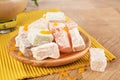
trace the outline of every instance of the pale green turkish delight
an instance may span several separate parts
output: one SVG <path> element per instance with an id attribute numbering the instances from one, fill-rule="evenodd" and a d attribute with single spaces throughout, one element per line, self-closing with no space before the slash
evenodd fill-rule
<path id="1" fill-rule="evenodd" d="M 28 39 L 33 46 L 36 46 L 44 44 L 49 43 L 53 41 L 53 35 L 51 34 L 41 34 L 41 33 L 37 31 L 35 32 L 29 32 L 28 35 Z"/>

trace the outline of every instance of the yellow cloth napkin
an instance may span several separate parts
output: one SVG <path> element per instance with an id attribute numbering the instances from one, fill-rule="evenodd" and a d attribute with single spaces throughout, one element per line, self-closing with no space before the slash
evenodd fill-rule
<path id="1" fill-rule="evenodd" d="M 55 67 L 38 67 L 32 66 L 25 64 L 23 64 L 23 63 L 16 60 L 12 57 L 9 55 L 8 48 L 8 43 L 11 38 L 17 34 L 18 30 L 15 30 L 15 31 L 8 34 L 0 34 L 0 80 L 13 80 L 25 78 L 41 76 L 50 74 L 66 70 L 74 69 L 78 68 L 82 66 L 88 66 L 89 64 L 89 57 L 88 53 L 83 57 L 79 60 L 73 63 L 68 64 L 66 65 Z M 52 11 L 60 11 L 57 9 L 50 9 L 48 10 L 44 10 L 34 11 L 22 13 L 17 16 L 17 28 L 22 25 L 27 25 L 36 20 L 40 18 L 44 14 L 47 12 Z M 110 61 L 112 60 L 115 59 L 115 56 L 112 54 L 99 43 L 91 36 L 85 31 L 80 27 L 79 26 L 79 30 L 85 34 L 91 39 L 92 43 L 92 47 L 96 47 L 103 48 L 105 51 L 106 56 L 109 62 Z"/>

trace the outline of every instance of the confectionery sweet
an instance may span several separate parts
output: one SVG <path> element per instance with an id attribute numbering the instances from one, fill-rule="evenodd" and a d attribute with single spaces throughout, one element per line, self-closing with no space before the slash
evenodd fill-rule
<path id="1" fill-rule="evenodd" d="M 78 28 L 78 24 L 73 21 L 69 21 L 65 23 L 67 24 L 66 25 L 68 28 L 70 30 L 74 28 Z"/>
<path id="2" fill-rule="evenodd" d="M 50 30 L 41 30 L 39 31 L 29 32 L 28 35 L 28 39 L 30 43 L 34 46 L 43 45 L 41 44 L 49 43 L 53 41 L 53 36 L 50 32 L 49 34 L 41 33 L 41 31 L 45 31 L 43 32 L 48 31 Z"/>
<path id="3" fill-rule="evenodd" d="M 29 32 L 39 30 L 44 29 L 48 29 L 48 22 L 43 18 L 41 18 L 37 20 L 32 23 L 28 26 L 28 30 Z"/>
<path id="4" fill-rule="evenodd" d="M 64 52 L 68 53 L 73 51 L 72 50 L 69 38 L 67 32 L 61 28 L 57 27 L 59 28 L 55 28 L 52 32 L 53 35 L 55 39 L 55 42 L 58 44 L 60 51 L 66 53 Z"/>
<path id="5" fill-rule="evenodd" d="M 46 15 L 46 20 L 49 21 L 57 21 L 62 22 L 66 21 L 66 18 L 63 12 L 47 12 Z"/>
<path id="6" fill-rule="evenodd" d="M 21 38 L 27 38 L 27 33 L 28 32 L 24 31 L 24 26 L 22 26 L 19 28 L 18 35 L 15 37 L 16 45 L 14 46 L 19 47 L 20 42 Z"/>
<path id="7" fill-rule="evenodd" d="M 15 38 L 16 42 L 16 47 L 19 47 L 19 49 L 23 54 L 25 56 L 31 56 L 32 54 L 30 50 L 30 47 L 32 47 L 31 43 L 28 41 L 27 37 L 27 33 L 21 33 Z"/>
<path id="8" fill-rule="evenodd" d="M 72 44 L 72 48 L 74 52 L 83 50 L 85 47 L 85 43 L 77 28 L 72 28 L 74 29 L 69 30 L 69 32 Z"/>
<path id="9" fill-rule="evenodd" d="M 32 54 L 33 52 L 33 57 L 37 60 L 42 60 L 48 58 L 48 57 L 57 59 L 58 58 L 60 57 L 59 48 L 58 50 L 58 45 L 55 43 L 54 42 L 45 44 L 32 48 L 31 47 Z"/>
<path id="10" fill-rule="evenodd" d="M 107 61 L 105 55 L 104 50 L 100 48 L 90 48 L 89 52 L 90 50 L 90 64 L 91 70 L 95 71 L 104 72 L 107 65 Z"/>
<path id="11" fill-rule="evenodd" d="M 77 28 L 78 28 L 78 25 L 73 21 L 67 21 L 65 16 L 63 12 L 49 12 L 45 14 L 44 13 L 44 18 L 41 18 L 35 21 L 29 25 L 27 26 L 20 26 L 18 34 L 15 39 L 16 41 L 16 47 L 19 47 L 20 52 L 22 52 L 24 56 L 32 56 L 37 60 L 42 60 L 48 58 L 59 58 L 61 53 L 65 53 L 68 54 L 72 52 L 75 52 L 83 50 L 85 47 L 85 43 Z"/>

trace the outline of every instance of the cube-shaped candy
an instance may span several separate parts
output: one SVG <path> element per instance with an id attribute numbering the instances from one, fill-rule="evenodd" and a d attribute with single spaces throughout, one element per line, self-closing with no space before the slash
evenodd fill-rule
<path id="1" fill-rule="evenodd" d="M 32 45 L 28 42 L 28 40 L 26 40 L 26 42 L 25 40 L 21 40 L 20 42 L 20 46 L 19 49 L 23 54 L 23 55 L 28 57 L 32 55 L 32 53 L 30 49 Z M 23 41 L 24 41 L 25 41 L 24 43 Z"/>
<path id="2" fill-rule="evenodd" d="M 42 30 L 38 31 L 30 32 L 28 34 L 28 39 L 33 46 L 36 46 L 41 45 L 47 43 L 49 43 L 53 41 L 53 36 L 49 30 Z"/>
<path id="3" fill-rule="evenodd" d="M 107 65 L 107 61 L 105 55 L 104 50 L 100 48 L 90 48 L 89 52 L 90 50 L 90 66 L 93 71 L 95 71 L 104 72 Z"/>
<path id="4" fill-rule="evenodd" d="M 54 28 L 53 34 L 55 38 L 55 41 L 58 45 L 61 52 L 67 53 L 72 52 L 71 43 L 70 45 L 70 40 L 69 40 L 67 32 L 61 28 L 56 28 L 55 30 Z"/>
<path id="5" fill-rule="evenodd" d="M 72 28 L 74 29 L 69 30 L 69 32 L 72 44 L 72 48 L 74 52 L 83 50 L 85 47 L 85 43 L 77 28 Z"/>
<path id="6" fill-rule="evenodd" d="M 67 24 L 66 25 L 68 28 L 70 30 L 74 28 L 78 28 L 78 24 L 73 21 L 69 21 L 65 23 Z"/>
<path id="7" fill-rule="evenodd" d="M 19 34 L 15 37 L 16 45 L 14 46 L 19 47 L 21 39 L 27 38 L 27 32 L 19 32 Z"/>
<path id="8" fill-rule="evenodd" d="M 62 22 L 66 21 L 66 18 L 63 12 L 49 12 L 47 13 L 46 14 L 46 20 L 49 21 L 59 21 L 57 22 L 61 21 L 59 22 L 63 21 Z"/>
<path id="9" fill-rule="evenodd" d="M 35 21 L 28 26 L 28 31 L 34 31 L 44 29 L 48 29 L 48 23 L 44 18 L 40 18 L 40 19 Z"/>
<path id="10" fill-rule="evenodd" d="M 28 40 L 27 37 L 27 33 L 21 33 L 15 38 L 16 40 L 16 46 L 20 48 L 19 49 L 23 54 L 25 56 L 31 56 L 32 54 L 30 50 L 31 45 L 32 46 Z"/>
<path id="11" fill-rule="evenodd" d="M 57 22 L 49 22 L 49 26 L 48 27 L 51 32 L 55 31 L 54 30 L 54 29 L 59 28 L 64 28 L 66 26 L 65 23 Z"/>
<path id="12" fill-rule="evenodd" d="M 58 50 L 58 45 L 57 44 L 52 42 L 53 43 L 49 43 L 45 44 L 32 48 L 31 47 L 32 54 L 33 52 L 33 57 L 37 60 L 42 60 L 49 57 L 51 58 L 55 58 L 56 59 L 60 57 L 59 48 Z"/>

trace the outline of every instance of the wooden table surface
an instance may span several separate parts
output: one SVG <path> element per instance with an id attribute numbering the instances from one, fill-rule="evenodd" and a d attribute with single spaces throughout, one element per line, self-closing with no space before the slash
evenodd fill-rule
<path id="1" fill-rule="evenodd" d="M 79 74 L 78 75 L 77 70 L 71 70 L 69 71 L 70 77 L 76 77 L 77 79 L 78 80 L 120 80 L 120 58 L 119 60 L 120 56 L 120 0 L 38 0 L 39 2 L 39 7 L 37 7 L 29 0 L 29 3 L 26 11 L 28 11 L 42 9 L 54 8 L 58 8 L 65 12 L 65 14 L 66 14 L 75 21 L 91 35 L 99 42 L 110 51 L 117 57 L 116 60 L 113 61 L 108 64 L 105 72 L 103 73 L 95 72 L 91 71 L 89 67 L 87 67 L 85 72 L 81 74 Z M 29 80 L 59 80 L 59 74 L 55 74 L 51 75 L 35 78 Z M 66 80 L 68 79 L 64 79 L 62 80 Z"/>

